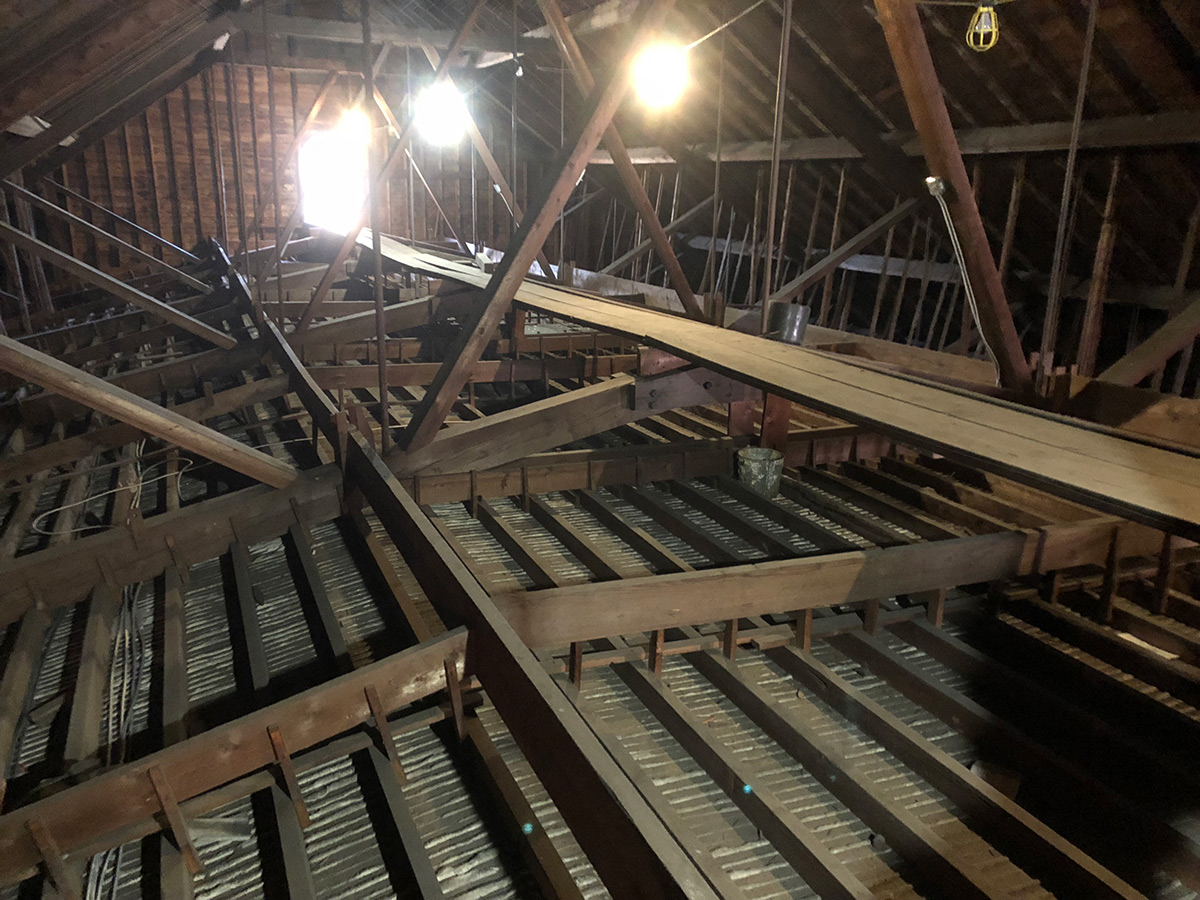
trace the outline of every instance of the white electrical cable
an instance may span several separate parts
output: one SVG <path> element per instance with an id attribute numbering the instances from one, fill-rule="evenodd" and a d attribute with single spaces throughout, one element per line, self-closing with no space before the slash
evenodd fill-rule
<path id="1" fill-rule="evenodd" d="M 931 176 L 926 179 L 927 187 L 941 209 L 951 239 L 966 295 L 975 326 L 985 350 L 993 365 L 999 367 L 996 358 L 982 327 L 976 298 L 966 266 L 965 257 L 949 210 L 944 198 L 945 190 L 945 182 L 941 177 Z"/>

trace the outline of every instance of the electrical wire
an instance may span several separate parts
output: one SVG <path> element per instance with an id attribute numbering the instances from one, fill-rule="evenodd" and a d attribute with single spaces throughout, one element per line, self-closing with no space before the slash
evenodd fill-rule
<path id="1" fill-rule="evenodd" d="M 964 253 L 947 204 L 944 198 L 945 182 L 941 177 L 931 176 L 925 180 L 930 193 L 935 198 L 942 212 L 951 239 L 966 295 L 968 305 L 983 346 L 994 367 L 999 365 L 982 327 L 976 298 L 970 278 L 967 271 Z"/>

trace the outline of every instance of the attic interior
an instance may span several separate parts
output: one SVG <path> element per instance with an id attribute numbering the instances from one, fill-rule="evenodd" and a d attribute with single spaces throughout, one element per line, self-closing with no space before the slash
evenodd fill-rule
<path id="1" fill-rule="evenodd" d="M 1188 899 L 1200 896 L 1200 306 L 1200 4 L 1185 0 L 35 0 L 0 9 L 0 900 L 173 898 L 871 900 Z"/>

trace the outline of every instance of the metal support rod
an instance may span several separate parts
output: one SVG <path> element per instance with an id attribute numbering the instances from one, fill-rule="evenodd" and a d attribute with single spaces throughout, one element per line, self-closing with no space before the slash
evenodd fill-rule
<path id="1" fill-rule="evenodd" d="M 1060 206 L 1051 276 L 1041 342 L 1038 378 L 1039 386 L 1043 387 L 1053 368 L 1054 356 L 1067 258 L 1068 220 L 1085 103 L 1098 13 L 1098 0 L 1090 0 L 1082 60 L 1061 202 Z"/>
<path id="2" fill-rule="evenodd" d="M 766 255 L 764 267 L 760 332 L 765 334 L 768 329 L 769 305 L 766 299 L 771 290 L 774 255 L 775 225 L 782 139 L 790 41 L 792 26 L 792 11 L 794 0 L 784 0 L 775 109 L 767 218 Z"/>
<path id="3" fill-rule="evenodd" d="M 384 289 L 379 207 L 380 185 L 378 181 L 381 159 L 380 146 L 386 139 L 386 131 L 373 128 L 368 148 L 369 163 L 368 194 L 369 221 L 372 234 L 373 275 L 379 387 L 379 420 L 381 432 L 380 439 L 381 452 L 386 453 L 390 446 L 389 413 L 389 390 L 387 376 L 386 319 L 384 307 Z M 370 0 L 361 0 L 361 21 L 363 40 L 363 73 L 366 97 L 375 97 L 375 78 L 371 47 Z M 378 110 L 368 113 L 373 124 L 378 117 Z M 371 103 L 365 103 L 366 109 L 371 110 Z"/>

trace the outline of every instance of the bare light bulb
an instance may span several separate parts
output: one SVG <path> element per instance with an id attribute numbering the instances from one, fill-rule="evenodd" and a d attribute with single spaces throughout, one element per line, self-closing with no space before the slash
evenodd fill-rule
<path id="1" fill-rule="evenodd" d="M 448 147 L 456 145 L 462 141 L 466 134 L 468 113 L 464 99 L 452 83 L 441 81 L 427 87 L 417 98 L 414 113 L 416 127 L 426 142 L 435 146 Z"/>
<path id="2" fill-rule="evenodd" d="M 638 55 L 633 64 L 634 88 L 641 102 L 650 109 L 664 109 L 678 102 L 688 83 L 688 65 L 687 48 L 676 44 L 659 43 L 649 46 Z"/>

